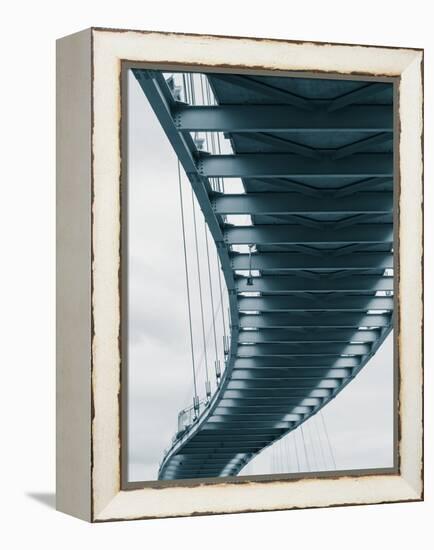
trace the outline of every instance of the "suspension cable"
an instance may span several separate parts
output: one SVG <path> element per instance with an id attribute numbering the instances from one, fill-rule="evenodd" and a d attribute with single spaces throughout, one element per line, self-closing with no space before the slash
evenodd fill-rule
<path id="1" fill-rule="evenodd" d="M 289 473 L 291 469 L 290 464 L 290 460 L 288 446 L 288 439 L 286 434 L 282 439 L 283 451 L 283 459 L 285 471 L 285 473 Z"/>
<path id="2" fill-rule="evenodd" d="M 218 351 L 216 331 L 215 321 L 214 306 L 214 300 L 212 284 L 211 271 L 209 252 L 208 237 L 207 226 L 204 219 L 204 227 L 207 257 L 208 275 L 210 291 L 210 295 L 212 314 L 212 324 L 214 341 L 215 349 L 215 372 L 218 380 L 220 374 L 218 364 Z"/>
<path id="3" fill-rule="evenodd" d="M 293 444 L 295 452 L 297 467 L 297 471 L 300 472 L 300 463 L 298 451 L 297 446 L 296 435 L 296 431 L 294 431 L 293 434 Z"/>
<path id="4" fill-rule="evenodd" d="M 203 105 L 206 105 L 205 98 L 203 83 L 203 78 L 204 78 L 202 74 L 200 74 L 200 82 L 202 101 Z M 212 152 L 210 150 L 209 142 L 208 133 L 209 132 L 205 131 L 205 139 L 207 151 L 208 153 Z M 209 178 L 212 180 L 213 180 L 213 178 Z"/>
<path id="5" fill-rule="evenodd" d="M 203 304 L 202 287 L 200 270 L 199 253 L 198 244 L 197 227 L 195 209 L 194 194 L 192 188 L 191 192 L 193 212 L 193 218 L 195 239 L 196 257 L 199 288 L 200 307 L 201 313 L 202 335 L 203 339 L 204 353 L 206 372 L 206 381 L 207 385 L 209 384 L 208 361 L 207 356 L 206 341 L 205 328 L 204 313 Z"/>
<path id="6" fill-rule="evenodd" d="M 188 263 L 186 241 L 185 227 L 184 210 L 182 192 L 181 179 L 180 162 L 179 159 L 177 164 L 178 168 L 178 177 L 180 200 L 181 221 L 182 227 L 183 244 L 184 254 L 184 260 L 186 281 L 188 312 L 189 321 L 190 341 L 192 365 L 194 388 L 194 403 L 196 403 L 198 398 L 197 389 L 197 385 L 195 367 L 194 347 L 193 338 L 190 291 L 188 268 Z"/>
<path id="7" fill-rule="evenodd" d="M 310 422 L 307 422 L 306 425 L 307 434 L 308 434 L 311 446 L 313 459 L 313 465 L 315 470 L 318 471 L 319 469 L 319 462 L 317 458 L 316 448 L 314 439 L 313 434 L 312 427 Z"/>
<path id="8" fill-rule="evenodd" d="M 190 103 L 188 89 L 187 81 L 185 72 L 182 74 L 184 93 L 184 98 L 186 103 L 188 104 Z"/>
<path id="9" fill-rule="evenodd" d="M 204 353 L 202 351 L 202 355 L 199 356 L 196 361 L 196 376 L 198 377 L 201 372 L 201 366 L 203 362 L 204 357 Z M 219 301 L 216 308 L 214 316 L 214 320 L 216 320 L 222 306 L 220 299 Z M 210 323 L 206 332 L 206 340 L 208 341 L 211 335 L 212 327 L 212 323 Z M 182 401 L 184 402 L 188 402 L 189 397 L 191 389 L 191 388 L 187 390 L 184 400 Z"/>
<path id="10" fill-rule="evenodd" d="M 219 285 L 220 299 L 222 306 L 221 308 L 222 314 L 223 331 L 224 341 L 226 341 L 226 325 L 224 309 L 223 293 L 221 277 L 221 273 L 219 257 L 216 248 L 216 257 L 217 263 L 218 277 Z"/>
<path id="11" fill-rule="evenodd" d="M 212 132 L 205 132 L 208 152 L 215 154 L 215 150 L 214 133 Z M 210 95 L 208 90 L 209 86 L 208 79 L 206 79 L 206 85 L 205 83 L 206 93 L 206 104 L 210 105 L 212 104 Z M 213 183 L 218 191 L 220 190 L 219 178 L 212 178 Z M 201 79 L 201 86 L 204 104 L 205 104 L 205 95 L 203 87 L 203 82 Z M 205 78 L 204 75 L 201 75 L 202 78 Z M 209 138 L 208 136 L 209 133 Z"/>
<path id="12" fill-rule="evenodd" d="M 291 473 L 293 469 L 292 466 L 292 460 L 290 446 L 290 442 L 289 438 L 290 438 L 289 434 L 285 437 L 286 441 L 286 450 L 288 469 L 288 473 Z"/>
<path id="13" fill-rule="evenodd" d="M 222 153 L 221 149 L 220 136 L 220 132 L 216 132 L 217 138 L 217 146 L 218 154 L 221 155 Z M 224 194 L 225 190 L 224 183 L 224 178 L 222 177 L 221 179 L 219 176 L 218 180 L 220 185 L 220 189 Z"/>
<path id="14" fill-rule="evenodd" d="M 196 104 L 195 95 L 194 82 L 192 73 L 188 73 L 190 83 L 192 102 L 194 106 Z"/>
<path id="15" fill-rule="evenodd" d="M 333 464 L 334 468 L 335 470 L 336 468 L 336 463 L 333 451 L 329 437 L 328 432 L 324 418 L 322 411 L 321 409 L 320 411 L 320 415 L 322 420 L 322 424 L 323 424 L 325 434 Z"/>
<path id="16" fill-rule="evenodd" d="M 309 472 L 311 469 L 307 451 L 306 443 L 304 435 L 303 425 L 301 425 L 300 428 L 301 428 L 301 432 L 304 450 L 306 461 L 307 467 Z"/>
<path id="17" fill-rule="evenodd" d="M 325 469 L 328 469 L 324 451 L 321 437 L 320 432 L 318 426 L 318 419 L 316 414 L 313 418 L 314 422 L 315 429 L 317 436 L 319 444 L 322 461 Z"/>

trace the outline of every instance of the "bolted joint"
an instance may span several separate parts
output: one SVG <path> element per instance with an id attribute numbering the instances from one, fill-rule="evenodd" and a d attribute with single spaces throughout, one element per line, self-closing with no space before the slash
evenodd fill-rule
<path id="1" fill-rule="evenodd" d="M 209 401 L 209 400 L 211 396 L 211 384 L 209 380 L 208 379 L 205 383 L 205 385 L 207 401 Z"/>
<path id="2" fill-rule="evenodd" d="M 179 115 L 180 114 L 175 114 L 174 118 L 173 120 L 175 125 L 178 130 L 181 128 L 181 119 Z"/>
<path id="3" fill-rule="evenodd" d="M 219 380 L 221 376 L 221 373 L 220 360 L 216 360 L 215 363 L 215 369 L 217 380 Z"/>
<path id="4" fill-rule="evenodd" d="M 199 413 L 200 407 L 199 398 L 196 394 L 193 399 L 193 407 L 195 412 L 195 416 L 197 416 Z"/>

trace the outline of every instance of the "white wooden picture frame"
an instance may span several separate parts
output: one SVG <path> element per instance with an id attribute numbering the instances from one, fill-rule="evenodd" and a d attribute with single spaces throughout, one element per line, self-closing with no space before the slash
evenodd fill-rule
<path id="1" fill-rule="evenodd" d="M 57 46 L 57 509 L 91 522 L 260 511 L 421 500 L 423 496 L 423 364 L 422 349 L 423 301 L 423 50 L 413 49 L 243 38 L 93 28 L 59 39 Z M 141 63 L 157 67 L 174 65 L 322 76 L 333 75 L 355 78 L 391 78 L 397 83 L 399 99 L 397 112 L 399 161 L 396 167 L 398 182 L 397 228 L 398 270 L 397 314 L 395 324 L 399 381 L 397 450 L 399 458 L 397 472 L 311 477 L 295 479 L 251 480 L 240 484 L 223 478 L 221 483 L 199 483 L 123 489 L 121 482 L 121 394 L 122 380 L 120 335 L 122 311 L 120 307 L 121 201 L 122 158 L 120 138 L 121 120 L 122 63 Z"/>

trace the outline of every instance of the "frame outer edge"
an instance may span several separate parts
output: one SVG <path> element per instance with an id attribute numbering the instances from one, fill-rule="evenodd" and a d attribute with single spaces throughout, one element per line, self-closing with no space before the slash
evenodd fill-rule
<path id="1" fill-rule="evenodd" d="M 84 520 L 91 521 L 91 282 L 91 94 L 91 29 L 58 39 L 56 46 L 56 100 L 57 104 L 56 125 L 57 140 L 56 145 L 56 509 Z"/>
<path id="2" fill-rule="evenodd" d="M 400 108 L 401 135 L 400 144 L 400 162 L 401 184 L 400 208 L 399 261 L 400 312 L 399 321 L 400 374 L 401 380 L 399 403 L 401 411 L 400 436 L 401 474 L 415 492 L 418 499 L 422 499 L 424 486 L 423 471 L 423 236 L 423 52 L 417 52 L 413 61 L 402 74 L 400 86 L 400 94 L 404 94 L 408 99 L 405 105 Z"/>

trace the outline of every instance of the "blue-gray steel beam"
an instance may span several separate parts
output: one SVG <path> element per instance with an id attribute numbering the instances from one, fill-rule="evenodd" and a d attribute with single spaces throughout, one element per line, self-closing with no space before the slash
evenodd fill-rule
<path id="1" fill-rule="evenodd" d="M 299 379 L 311 379 L 320 380 L 328 378 L 341 379 L 352 375 L 352 369 L 337 368 L 305 369 L 283 368 L 281 369 L 238 369 L 233 371 L 232 380 L 249 380 L 253 379 L 257 380 L 264 379 L 290 379 L 294 378 Z M 220 407 L 216 407 L 215 414 L 219 411 Z"/>
<path id="2" fill-rule="evenodd" d="M 236 458 L 237 453 L 232 452 L 222 456 L 218 457 L 214 460 L 209 456 L 202 457 L 198 455 L 195 460 L 187 460 L 188 456 L 186 456 L 186 460 L 181 463 L 182 470 L 178 471 L 174 479 L 186 479 L 208 477 L 220 477 L 223 470 L 226 470 L 228 464 L 234 464 L 238 467 L 238 462 L 243 459 L 248 457 L 249 453 L 246 452 L 242 453 L 242 458 Z M 170 469 L 167 474 L 170 475 Z M 195 474 L 191 475 L 194 470 Z"/>
<path id="3" fill-rule="evenodd" d="M 376 177 L 393 176 L 393 156 L 389 153 L 367 154 L 358 154 L 337 160 L 327 157 L 315 161 L 293 154 L 272 153 L 268 154 L 260 153 L 247 153 L 235 155 L 206 155 L 202 153 L 198 156 L 197 166 L 200 175 L 204 177 L 270 178 L 277 177 L 298 177 L 305 176 L 321 178 L 325 176 L 342 177 Z"/>
<path id="4" fill-rule="evenodd" d="M 221 470 L 230 464 L 234 464 L 251 453 L 246 450 L 238 453 L 230 448 L 218 450 L 215 454 L 211 452 L 207 452 L 207 449 L 193 449 L 191 450 L 186 448 L 185 454 L 176 456 L 180 460 L 174 460 L 165 470 L 167 475 L 177 472 L 177 477 L 196 468 L 201 473 L 209 471 L 213 468 Z M 202 477 L 198 472 L 195 477 Z M 222 431 L 226 429 L 226 426 L 222 426 Z"/>
<path id="5" fill-rule="evenodd" d="M 205 442 L 195 442 L 191 441 L 189 444 L 189 447 L 194 448 L 207 448 L 208 445 L 212 449 L 216 444 L 216 442 L 220 443 L 225 446 L 228 445 L 228 448 L 232 448 L 234 446 L 238 443 L 243 450 L 245 449 L 248 450 L 253 447 L 254 448 L 258 445 L 262 447 L 266 445 L 270 440 L 270 438 L 264 437 L 260 438 L 260 437 L 255 438 L 251 435 L 248 440 L 231 439 L 222 440 L 214 438 Z"/>
<path id="6" fill-rule="evenodd" d="M 203 443 L 193 444 L 189 443 L 188 447 L 192 449 L 202 449 L 206 450 L 207 448 L 211 449 L 220 448 L 230 450 L 234 452 L 234 455 L 238 454 L 236 449 L 238 444 L 241 452 L 251 452 L 252 449 L 261 448 L 269 443 L 271 438 L 267 437 L 258 438 L 254 439 L 253 436 L 249 439 L 244 441 L 235 439 L 230 439 L 221 441 L 216 438 L 214 438 L 208 442 L 208 447 Z"/>
<path id="7" fill-rule="evenodd" d="M 249 357 L 239 357 L 235 359 L 234 366 L 234 370 L 242 368 L 245 369 L 261 369 L 265 368 L 270 369 L 295 368 L 312 369 L 323 368 L 358 368 L 361 363 L 360 357 L 336 357 L 332 358 L 328 357 L 324 358 L 312 357 L 307 356 L 303 357 L 284 357 L 286 358 L 274 357 L 251 356 Z M 248 348 L 251 346 L 243 346 L 242 347 Z"/>
<path id="8" fill-rule="evenodd" d="M 302 214 L 331 213 L 340 214 L 387 213 L 392 211 L 393 205 L 393 195 L 389 192 L 360 192 L 355 195 L 338 199 L 331 197 L 323 196 L 317 199 L 294 193 L 253 193 L 218 196 L 212 201 L 214 212 L 219 215 L 232 214 L 272 215 L 277 214 Z"/>
<path id="9" fill-rule="evenodd" d="M 252 91 L 252 90 L 268 97 L 278 100 L 280 103 L 285 104 L 293 105 L 299 108 L 307 111 L 313 109 L 314 107 L 310 101 L 291 92 L 247 76 L 221 73 L 214 73 L 211 78 L 225 81 L 247 90 Z"/>
<path id="10" fill-rule="evenodd" d="M 299 294 L 292 296 L 266 296 L 246 297 L 240 296 L 238 299 L 238 307 L 240 311 L 259 311 L 263 312 L 270 311 L 272 312 L 283 311 L 364 311 L 376 309 L 385 310 L 393 310 L 393 298 L 389 297 L 342 295 L 337 294 L 325 295 L 326 294 L 312 296 Z"/>
<path id="11" fill-rule="evenodd" d="M 393 243 L 393 225 L 390 223 L 382 224 L 361 224 L 355 225 L 345 231 L 325 228 L 321 229 L 302 227 L 296 224 L 290 225 L 260 225 L 240 227 L 228 227 L 224 232 L 224 239 L 227 245 L 238 244 L 253 244 L 262 245 L 273 244 L 278 245 L 282 244 L 331 243 L 337 244 L 360 243 Z"/>
<path id="12" fill-rule="evenodd" d="M 281 435 L 292 428 L 291 423 L 287 423 L 273 422 L 271 425 L 263 423 L 259 425 L 255 428 L 254 424 L 235 427 L 236 426 L 224 426 L 217 424 L 210 424 L 206 427 L 211 431 L 218 431 L 222 433 L 234 434 L 244 432 L 250 432 L 255 433 L 259 430 L 263 430 L 264 433 L 274 434 L 275 438 Z M 264 394 L 260 396 L 251 395 L 251 396 L 246 399 L 253 399 L 262 397 L 269 400 L 272 394 L 268 395 Z M 210 458 L 207 453 L 207 458 Z"/>
<path id="13" fill-rule="evenodd" d="M 219 464 L 221 459 L 229 457 L 234 457 L 237 453 L 228 448 L 216 449 L 212 454 L 205 449 L 191 449 L 186 447 L 181 454 L 178 455 L 181 460 L 179 460 L 178 464 L 185 464 L 192 465 L 196 463 L 201 462 L 201 457 L 207 457 L 209 460 L 206 461 L 207 465 Z M 246 453 L 238 453 L 240 454 L 244 454 Z"/>
<path id="14" fill-rule="evenodd" d="M 334 279 L 325 277 L 316 279 L 307 278 L 303 278 L 293 275 L 282 275 L 284 276 L 266 277 L 254 277 L 249 285 L 249 279 L 244 277 L 236 280 L 236 291 L 241 292 L 255 291 L 262 292 L 278 293 L 293 292 L 350 292 L 373 291 L 389 291 L 393 290 L 393 277 L 381 277 L 373 275 L 359 275 L 346 278 Z"/>
<path id="15" fill-rule="evenodd" d="M 209 476 L 211 472 L 217 471 L 217 469 L 222 470 L 225 466 L 228 460 L 238 454 L 232 448 L 228 448 L 225 453 L 215 453 L 218 455 L 211 459 L 214 454 L 199 451 L 191 453 L 185 454 L 183 460 L 178 463 L 168 466 L 165 470 L 166 475 L 176 475 L 175 479 L 181 479 L 185 478 L 186 474 L 193 478 Z M 211 460 L 204 460 L 204 456 L 209 459 Z M 246 455 L 248 451 L 242 454 Z M 178 470 L 180 474 L 176 474 Z M 214 476 L 217 477 L 217 472 Z M 196 475 L 191 475 L 193 473 Z"/>
<path id="16" fill-rule="evenodd" d="M 280 397 L 273 399 L 274 405 L 278 407 L 286 407 L 287 412 L 300 406 L 304 406 L 312 410 L 323 402 L 318 398 L 300 398 L 296 396 L 294 397 L 290 396 L 285 398 Z M 226 406 L 231 406 L 244 408 L 245 407 L 256 407 L 267 404 L 266 399 L 259 399 L 256 401 L 250 396 L 244 396 L 238 391 L 239 396 L 229 396 L 222 399 L 219 405 Z M 212 432 L 207 433 L 205 429 L 201 432 L 201 435 L 206 435 L 210 436 Z M 228 437 L 232 434 L 226 434 Z M 239 434 L 242 435 L 249 435 L 247 434 Z M 271 430 L 270 432 L 270 439 L 271 437 Z"/>
<path id="17" fill-rule="evenodd" d="M 235 389 L 233 390 L 227 389 L 225 393 L 225 397 L 231 398 L 248 399 L 277 397 L 275 398 L 285 398 L 289 395 L 285 388 L 282 389 L 276 388 L 275 389 L 263 390 L 258 389 L 254 390 L 245 390 Z M 306 400 L 320 399 L 329 397 L 332 392 L 327 389 L 317 389 L 311 391 L 307 394 L 310 396 Z M 302 390 L 293 389 L 289 394 L 295 399 L 297 398 L 304 403 L 305 401 L 306 392 Z M 207 429 L 211 429 L 215 427 L 207 425 Z M 277 428 L 274 425 L 273 428 Z M 234 429 L 238 429 L 235 426 Z"/>
<path id="18" fill-rule="evenodd" d="M 367 330 L 357 331 L 352 328 L 326 329 L 302 331 L 297 328 L 286 328 L 281 330 L 273 328 L 267 329 L 255 330 L 241 331 L 239 335 L 239 343 L 274 343 L 297 342 L 337 342 L 346 343 L 349 341 L 354 341 L 362 343 L 372 343 L 376 341 L 380 335 L 378 330 Z"/>
<path id="19" fill-rule="evenodd" d="M 243 313 L 240 314 L 239 323 L 240 328 L 258 328 L 269 329 L 285 327 L 339 327 L 343 328 L 350 327 L 358 328 L 359 326 L 374 327 L 386 327 L 390 325 L 391 314 L 377 314 L 362 315 L 357 312 L 313 312 L 305 314 L 304 312 L 288 312 L 270 313 L 266 312 L 259 315 Z M 321 335 L 320 330 L 317 335 Z"/>
<path id="20" fill-rule="evenodd" d="M 197 468 L 193 468 L 190 470 L 187 468 L 182 468 L 182 470 L 171 470 L 170 466 L 166 466 L 163 473 L 161 472 L 159 479 L 165 481 L 190 479 L 195 478 L 195 479 L 206 478 L 219 477 L 220 471 L 224 468 L 222 463 L 217 471 L 215 466 L 206 467 L 208 466 L 203 466 L 199 469 Z"/>
<path id="21" fill-rule="evenodd" d="M 232 415 L 235 420 L 240 419 L 251 420 L 253 416 L 260 420 L 266 421 L 271 420 L 277 416 L 275 412 L 265 411 L 251 411 L 241 410 L 233 411 L 229 410 L 223 411 L 221 410 L 214 413 L 211 417 L 213 421 L 227 421 Z M 290 422 L 297 422 L 305 416 L 303 415 L 292 413 L 284 413 L 284 420 Z M 225 448 L 232 445 L 226 443 L 222 444 L 218 442 L 214 445 L 217 448 L 221 447 Z"/>
<path id="22" fill-rule="evenodd" d="M 211 458 L 210 453 L 201 451 L 186 451 L 181 454 L 176 455 L 181 458 L 181 462 L 185 461 L 191 464 L 196 463 L 201 463 L 203 458 Z M 225 452 L 217 453 L 218 458 L 233 457 L 234 453 L 227 451 L 223 451 Z M 219 464 L 219 460 L 211 460 L 206 462 L 209 465 L 215 464 Z"/>
<path id="23" fill-rule="evenodd" d="M 243 433 L 250 434 L 258 434 L 270 436 L 273 440 L 275 436 L 283 435 L 285 430 L 283 430 L 275 426 L 271 427 L 263 427 L 257 428 L 251 427 L 245 428 L 227 427 L 223 429 L 217 426 L 212 426 L 210 425 L 203 429 L 203 433 L 211 434 L 218 431 L 222 434 L 231 435 L 235 436 Z M 254 400 L 256 397 L 253 395 L 245 397 L 243 395 L 242 399 L 250 400 Z M 312 398 L 312 402 L 320 403 L 323 399 L 319 397 L 317 398 Z M 269 399 L 269 396 L 258 396 L 257 399 Z M 240 392 L 232 391 L 231 393 L 242 393 Z M 296 397 L 294 399 L 300 400 L 300 398 Z"/>
<path id="24" fill-rule="evenodd" d="M 365 344 L 319 343 L 293 343 L 289 342 L 284 344 L 274 343 L 246 345 L 241 345 L 238 349 L 238 357 L 275 356 L 290 356 L 294 357 L 298 356 L 327 355 L 365 355 L 371 352 L 371 344 Z"/>
<path id="25" fill-rule="evenodd" d="M 235 401 L 232 403 L 228 403 L 224 405 L 220 405 L 215 410 L 216 414 L 228 412 L 242 412 L 255 414 L 255 412 L 266 411 L 272 413 L 288 413 L 288 407 L 280 405 L 279 406 L 266 404 L 242 403 Z M 302 416 L 306 415 L 312 412 L 312 407 L 302 406 L 290 406 L 291 413 L 298 414 Z M 206 438 L 198 438 L 197 443 L 200 444 L 208 442 L 212 442 L 215 438 L 210 438 L 209 436 Z M 239 436 L 241 441 L 254 439 L 253 435 L 246 435 L 244 436 Z M 229 441 L 232 439 L 227 437 L 224 441 Z M 192 440 L 191 444 L 196 444 Z M 265 441 L 265 438 L 260 439 Z"/>
<path id="26" fill-rule="evenodd" d="M 271 422 L 269 421 L 265 421 L 245 420 L 238 420 L 237 423 L 240 429 L 244 429 L 249 428 L 253 429 L 260 428 L 266 428 L 271 425 L 276 428 L 279 428 L 283 430 L 289 430 L 294 427 L 295 422 L 275 421 Z M 227 429 L 228 427 L 227 422 L 210 422 L 210 425 L 214 426 L 218 429 Z"/>
<path id="27" fill-rule="evenodd" d="M 235 442 L 231 445 L 224 445 L 222 446 L 217 444 L 209 446 L 208 448 L 204 446 L 201 449 L 207 451 L 211 454 L 218 459 L 221 453 L 217 452 L 223 450 L 227 452 L 233 453 L 235 455 L 239 453 L 246 452 L 246 453 L 258 451 L 262 448 L 262 445 L 254 444 L 246 444 L 244 445 L 240 443 L 237 445 Z M 199 453 L 201 448 L 196 446 L 194 449 Z M 267 421 L 266 417 L 260 419 L 263 421 Z M 243 416 L 239 419 L 243 420 Z M 267 419 L 271 421 L 271 418 Z M 224 419 L 218 421 L 223 421 Z M 207 465 L 209 464 L 207 460 Z M 194 455 L 194 453 L 191 454 Z"/>
<path id="28" fill-rule="evenodd" d="M 241 414 L 231 415 L 223 414 L 221 415 L 217 415 L 212 418 L 209 422 L 216 423 L 226 423 L 229 416 L 231 416 L 235 422 L 254 422 L 255 420 L 259 422 L 274 422 L 276 415 L 274 414 L 256 414 L 258 415 Z M 298 415 L 285 415 L 284 421 L 292 423 L 297 422 L 301 419 Z M 235 444 L 232 446 L 223 448 L 229 448 L 237 453 L 237 447 Z M 247 446 L 244 447 L 240 445 L 241 449 L 250 450 Z"/>
<path id="29" fill-rule="evenodd" d="M 222 439 L 219 438 L 218 434 L 208 434 L 204 435 L 202 432 L 188 442 L 185 447 L 187 449 L 195 449 L 205 448 L 205 446 L 225 448 L 230 447 L 237 441 L 243 445 L 248 443 L 252 444 L 256 444 L 255 442 L 259 441 L 263 442 L 267 439 L 265 435 L 258 436 L 250 433 L 245 435 L 240 435 L 239 439 L 235 439 L 230 433 Z"/>
<path id="30" fill-rule="evenodd" d="M 253 253 L 250 258 L 248 254 L 233 253 L 231 257 L 231 264 L 233 269 L 240 270 L 245 270 L 250 268 L 256 270 L 272 270 L 284 271 L 309 269 L 310 270 L 332 270 L 343 269 L 347 270 L 358 269 L 384 269 L 393 267 L 393 254 L 386 252 L 379 252 L 353 253 L 349 258 L 344 256 L 331 256 L 327 250 L 322 256 L 313 256 L 309 254 L 298 252 L 287 252 L 269 253 L 261 251 L 260 255 Z"/>
<path id="31" fill-rule="evenodd" d="M 210 425 L 223 424 L 222 429 L 234 426 L 238 426 L 241 430 L 244 427 L 262 427 L 266 428 L 270 426 L 276 427 L 276 419 L 280 425 L 284 423 L 287 426 L 280 426 L 284 428 L 286 427 L 290 428 L 299 420 L 288 420 L 284 417 L 279 419 L 279 415 L 276 415 L 273 420 L 269 417 L 263 418 L 248 416 L 245 417 L 229 416 L 218 418 L 212 417 L 209 421 Z M 273 390 L 275 388 L 265 388 Z"/>
<path id="32" fill-rule="evenodd" d="M 293 378 L 288 380 L 272 379 L 255 379 L 235 380 L 231 380 L 228 385 L 228 390 L 269 390 L 277 389 L 281 390 L 286 389 L 294 390 L 307 389 L 335 389 L 339 386 L 340 382 L 334 379 L 323 379 L 320 381 L 309 379 L 299 379 Z"/>
<path id="33" fill-rule="evenodd" d="M 393 111 L 389 106 L 375 105 L 360 105 L 332 114 L 325 109 L 319 109 L 309 112 L 302 112 L 295 107 L 278 105 L 230 105 L 208 106 L 191 106 L 179 105 L 171 112 L 178 131 L 198 132 L 202 131 L 217 132 L 254 132 L 333 132 L 393 132 Z"/>
<path id="34" fill-rule="evenodd" d="M 292 405 L 297 406 L 301 405 L 314 408 L 321 404 L 322 400 L 319 398 L 308 397 L 301 398 L 297 396 L 289 396 L 284 397 L 276 397 L 272 402 L 277 406 L 286 406 L 288 410 Z M 231 391 L 229 395 L 225 395 L 220 402 L 221 405 L 232 404 L 243 406 L 250 404 L 257 406 L 261 403 L 266 404 L 266 398 L 258 398 L 256 402 L 253 395 L 244 395 L 240 392 Z M 202 433 L 206 434 L 207 432 L 205 427 Z"/>

